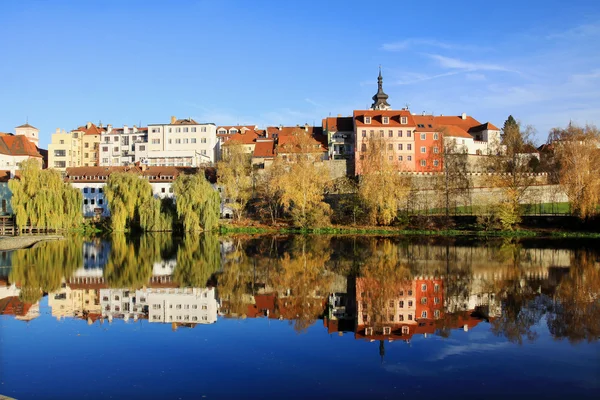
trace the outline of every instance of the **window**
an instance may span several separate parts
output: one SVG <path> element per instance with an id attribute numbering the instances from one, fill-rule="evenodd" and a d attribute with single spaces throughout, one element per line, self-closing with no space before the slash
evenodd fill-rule
<path id="1" fill-rule="evenodd" d="M 186 133 L 188 132 L 188 128 L 186 126 L 184 129 L 183 127 L 183 132 Z"/>
<path id="2" fill-rule="evenodd" d="M 366 152 L 367 150 L 367 145 L 364 143 L 362 143 L 361 146 L 361 150 L 362 152 Z"/>
<path id="3" fill-rule="evenodd" d="M 166 192 L 166 188 L 162 187 L 164 188 L 161 188 L 161 193 L 165 193 Z"/>
<path id="4" fill-rule="evenodd" d="M 403 156 L 399 155 L 401 156 L 398 156 L 398 160 L 401 161 L 403 161 Z"/>
<path id="5" fill-rule="evenodd" d="M 186 138 L 184 140 L 183 138 L 183 143 L 186 144 L 188 144 L 189 140 L 190 139 Z"/>
<path id="6" fill-rule="evenodd" d="M 370 138 L 373 138 L 374 136 L 374 130 L 370 130 L 369 133 Z"/>
<path id="7" fill-rule="evenodd" d="M 422 305 L 427 304 L 427 297 L 422 297 L 421 299 L 421 303 Z"/>
<path id="8" fill-rule="evenodd" d="M 396 136 L 401 137 L 403 136 L 403 132 L 404 131 L 400 130 L 398 131 L 398 135 Z"/>
<path id="9" fill-rule="evenodd" d="M 413 301 L 411 300 L 409 301 L 408 302 L 408 307 L 412 307 L 413 305 Z"/>
<path id="10" fill-rule="evenodd" d="M 398 144 L 398 150 L 401 151 L 403 150 L 403 144 Z"/>
<path id="11" fill-rule="evenodd" d="M 179 128 L 176 128 L 176 132 L 179 133 L 181 132 L 181 128 L 177 127 Z"/>
<path id="12" fill-rule="evenodd" d="M 366 134 L 366 130 L 362 130 L 362 137 L 366 137 L 367 135 Z"/>
<path id="13" fill-rule="evenodd" d="M 393 161 L 393 156 L 390 156 L 388 157 L 389 161 Z"/>
<path id="14" fill-rule="evenodd" d="M 119 147 L 114 147 L 113 150 L 114 153 L 119 152 Z"/>
<path id="15" fill-rule="evenodd" d="M 427 311 L 422 311 L 421 316 L 423 318 L 427 318 Z"/>
<path id="16" fill-rule="evenodd" d="M 409 130 L 407 130 L 407 137 L 410 137 L 408 138 L 412 137 L 412 132 Z"/>
<path id="17" fill-rule="evenodd" d="M 95 193 L 96 192 L 96 188 L 90 188 L 90 192 L 93 193 Z"/>
<path id="18" fill-rule="evenodd" d="M 399 321 L 404 321 L 404 315 L 400 314 L 399 317 Z"/>
<path id="19" fill-rule="evenodd" d="M 393 136 L 393 132 L 394 131 L 390 130 L 388 132 L 388 137 L 392 138 Z"/>
<path id="20" fill-rule="evenodd" d="M 434 316 L 436 319 L 440 317 L 440 310 L 435 310 L 434 312 Z"/>
<path id="21" fill-rule="evenodd" d="M 436 140 L 440 139 L 439 138 L 439 134 L 438 133 L 434 133 L 433 135 L 433 139 Z"/>
<path id="22" fill-rule="evenodd" d="M 404 301 L 399 301 L 399 306 L 400 308 L 404 308 Z"/>
<path id="23" fill-rule="evenodd" d="M 434 166 L 437 167 L 439 166 L 439 160 L 434 160 L 433 163 Z"/>
<path id="24" fill-rule="evenodd" d="M 434 304 L 439 304 L 440 300 L 439 297 L 435 297 L 434 300 Z"/>
<path id="25" fill-rule="evenodd" d="M 196 132 L 196 127 L 192 127 L 191 130 L 191 132 Z"/>
<path id="26" fill-rule="evenodd" d="M 412 151 L 412 144 L 407 144 L 407 149 L 408 151 Z"/>
<path id="27" fill-rule="evenodd" d="M 152 144 L 160 144 L 160 139 L 152 139 Z"/>
<path id="28" fill-rule="evenodd" d="M 99 205 L 102 205 L 103 203 L 103 199 L 99 199 L 98 202 Z"/>
<path id="29" fill-rule="evenodd" d="M 102 163 L 107 164 L 109 163 L 109 159 L 107 158 L 103 158 L 102 161 Z"/>
<path id="30" fill-rule="evenodd" d="M 420 149 L 421 154 L 422 153 L 426 153 L 426 147 L 422 146 Z"/>
<path id="31" fill-rule="evenodd" d="M 207 153 L 207 151 L 205 150 L 201 150 L 201 154 L 204 155 L 208 154 Z"/>
<path id="32" fill-rule="evenodd" d="M 388 144 L 388 150 L 392 151 L 393 149 L 393 144 Z"/>
<path id="33" fill-rule="evenodd" d="M 201 132 L 207 132 L 207 128 L 205 127 L 201 127 Z"/>
<path id="34" fill-rule="evenodd" d="M 66 156 L 66 150 L 54 150 L 54 156 L 57 157 L 62 157 Z"/>
<path id="35" fill-rule="evenodd" d="M 436 284 L 434 286 L 434 292 L 437 292 L 435 293 L 439 292 L 439 286 L 440 285 Z"/>
<path id="36" fill-rule="evenodd" d="M 139 146 L 139 151 L 145 151 L 145 146 Z"/>
<path id="37" fill-rule="evenodd" d="M 407 156 L 407 161 L 412 161 L 412 156 L 408 155 L 410 156 Z"/>
<path id="38" fill-rule="evenodd" d="M 169 189 L 169 193 L 174 193 L 174 191 L 173 187 L 170 187 Z"/>
<path id="39" fill-rule="evenodd" d="M 408 320 L 411 321 L 413 320 L 413 318 L 412 314 L 408 314 Z"/>
<path id="40" fill-rule="evenodd" d="M 421 160 L 420 162 L 420 166 L 423 167 L 427 166 L 426 165 L 426 160 Z"/>
<path id="41" fill-rule="evenodd" d="M 228 132 L 224 129 L 220 129 L 218 132 L 218 134 L 225 134 Z"/>
<path id="42" fill-rule="evenodd" d="M 389 117 L 384 116 L 383 119 L 383 124 L 389 124 Z"/>
<path id="43" fill-rule="evenodd" d="M 89 158 L 89 153 L 84 153 L 84 158 Z"/>
<path id="44" fill-rule="evenodd" d="M 118 142 L 119 139 L 118 136 L 114 136 L 113 140 L 114 142 Z"/>
<path id="45" fill-rule="evenodd" d="M 371 117 L 365 116 L 365 124 L 370 124 L 371 122 Z"/>
<path id="46" fill-rule="evenodd" d="M 64 144 L 64 140 L 60 140 L 59 142 L 60 144 Z"/>
<path id="47" fill-rule="evenodd" d="M 201 138 L 201 143 L 207 143 L 207 139 L 205 138 Z"/>
<path id="48" fill-rule="evenodd" d="M 426 135 L 425 133 L 421 133 L 420 136 L 421 140 L 426 140 Z"/>
<path id="49" fill-rule="evenodd" d="M 88 204 L 88 200 L 86 199 L 84 199 L 83 202 L 84 205 L 87 205 Z"/>
<path id="50" fill-rule="evenodd" d="M 439 149 L 438 147 L 434 147 L 433 150 L 434 153 L 437 154 L 439 153 Z"/>
<path id="51" fill-rule="evenodd" d="M 172 144 L 172 139 L 168 139 L 168 144 Z"/>
<path id="52" fill-rule="evenodd" d="M 102 149 L 103 152 L 108 152 L 109 151 L 107 146 L 103 146 Z"/>
<path id="53" fill-rule="evenodd" d="M 181 144 L 181 139 L 176 139 L 175 142 L 177 144 Z"/>
<path id="54" fill-rule="evenodd" d="M 89 143 L 86 142 L 84 145 L 84 148 L 89 148 Z"/>
<path id="55" fill-rule="evenodd" d="M 380 137 L 382 137 L 383 139 L 384 135 L 384 130 L 380 130 Z"/>
<path id="56" fill-rule="evenodd" d="M 407 124 L 407 117 L 401 117 L 401 124 Z"/>
<path id="57" fill-rule="evenodd" d="M 88 193 L 88 188 L 86 187 L 84 188 L 83 189 L 83 193 Z"/>
<path id="58" fill-rule="evenodd" d="M 389 314 L 388 319 L 390 322 L 394 322 L 394 315 L 390 315 Z"/>
<path id="59" fill-rule="evenodd" d="M 94 205 L 95 203 L 95 199 L 91 199 L 90 202 L 91 205 Z"/>
<path id="60" fill-rule="evenodd" d="M 196 142 L 196 138 L 191 138 L 191 143 L 195 144 Z"/>

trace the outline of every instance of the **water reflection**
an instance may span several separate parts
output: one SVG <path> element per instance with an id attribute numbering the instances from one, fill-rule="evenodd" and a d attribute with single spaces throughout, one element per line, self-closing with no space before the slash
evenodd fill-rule
<path id="1" fill-rule="evenodd" d="M 357 339 L 372 341 L 409 341 L 416 335 L 450 337 L 454 330 L 468 331 L 481 324 L 488 324 L 491 332 L 514 343 L 535 341 L 543 324 L 554 338 L 573 341 L 596 341 L 600 335 L 600 279 L 598 253 L 580 249 L 538 248 L 539 243 L 508 240 L 492 243 L 463 243 L 452 241 L 413 242 L 401 239 L 312 237 L 306 236 L 220 239 L 211 235 L 189 236 L 178 239 L 165 235 L 150 235 L 129 239 L 120 234 L 105 239 L 85 240 L 76 237 L 66 241 L 45 243 L 32 249 L 16 251 L 4 257 L 0 287 L 0 313 L 29 321 L 39 316 L 39 301 L 46 293 L 53 318 L 80 318 L 90 324 L 118 320 L 170 324 L 174 329 L 218 322 L 218 315 L 224 318 L 262 318 L 288 320 L 296 332 L 302 332 L 320 320 L 328 333 L 351 334 Z"/>

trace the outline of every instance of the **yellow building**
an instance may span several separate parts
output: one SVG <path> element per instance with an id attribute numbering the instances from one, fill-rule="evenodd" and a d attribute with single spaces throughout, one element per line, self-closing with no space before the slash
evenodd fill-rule
<path id="1" fill-rule="evenodd" d="M 101 133 L 105 129 L 88 122 L 87 124 L 69 132 L 57 128 L 56 132 L 52 136 L 48 151 L 49 163 L 49 167 L 59 170 L 63 173 L 70 167 L 93 166 L 98 166 L 100 137 Z"/>

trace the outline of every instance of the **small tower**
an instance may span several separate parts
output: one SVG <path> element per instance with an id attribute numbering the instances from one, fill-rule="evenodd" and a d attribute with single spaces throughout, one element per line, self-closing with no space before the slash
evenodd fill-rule
<path id="1" fill-rule="evenodd" d="M 39 147 L 39 130 L 36 128 L 30 125 L 26 121 L 26 124 L 19 126 L 15 128 L 15 135 L 20 136 L 18 135 L 24 136 L 37 147 Z"/>
<path id="2" fill-rule="evenodd" d="M 377 93 L 373 97 L 373 103 L 370 109 L 377 110 L 388 110 L 392 108 L 387 101 L 388 95 L 384 93 L 382 86 L 382 81 L 381 67 L 379 67 L 378 85 L 378 89 Z"/>

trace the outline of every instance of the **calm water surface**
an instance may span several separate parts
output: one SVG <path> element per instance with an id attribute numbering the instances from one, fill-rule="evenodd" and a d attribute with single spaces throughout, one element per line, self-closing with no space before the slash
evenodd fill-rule
<path id="1" fill-rule="evenodd" d="M 0 254 L 0 394 L 20 399 L 142 398 L 146 399 L 313 398 L 379 399 L 414 398 L 596 398 L 600 392 L 600 242 L 505 240 L 482 242 L 464 239 L 431 239 L 324 237 L 236 237 L 224 239 L 211 236 L 176 238 L 166 235 L 148 235 L 136 238 L 118 236 L 92 240 L 75 237 L 67 241 L 47 243 L 33 249 Z"/>

